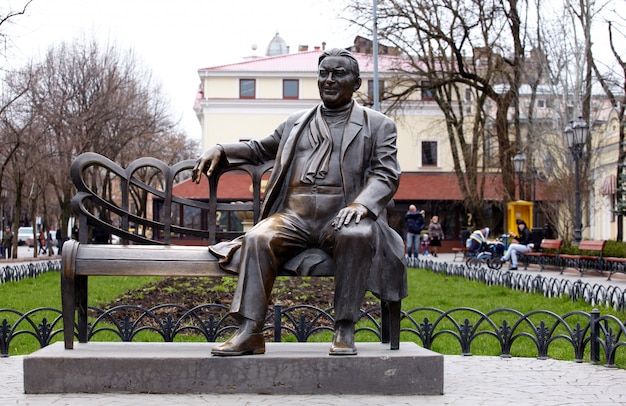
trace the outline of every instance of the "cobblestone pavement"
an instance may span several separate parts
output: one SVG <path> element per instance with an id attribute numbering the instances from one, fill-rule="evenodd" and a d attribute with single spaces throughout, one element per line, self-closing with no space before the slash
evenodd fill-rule
<path id="1" fill-rule="evenodd" d="M 0 358 L 0 405 L 79 405 L 102 406 L 109 405 L 124 406 L 150 403 L 154 405 L 280 405 L 291 406 L 308 405 L 454 405 L 540 405 L 544 406 L 561 405 L 626 405 L 626 370 L 569 361 L 541 360 L 530 358 L 510 358 L 471 356 L 444 356 L 444 394 L 440 396 L 317 396 L 221 395 L 198 394 L 194 395 L 106 394 L 62 394 L 26 395 L 23 391 L 23 356 Z M 615 274 L 610 282 L 605 276 L 591 273 L 583 276 L 583 281 L 594 284 L 613 285 L 626 289 L 626 276 Z M 576 271 L 566 270 L 562 276 L 556 271 L 539 271 L 532 267 L 527 271 L 521 271 L 546 277 L 581 278 Z M 432 260 L 453 262 L 454 254 L 441 254 Z"/>
<path id="2" fill-rule="evenodd" d="M 0 359 L 0 405 L 82 405 L 97 406 L 114 405 L 118 406 L 146 404 L 161 405 L 273 405 L 297 406 L 302 405 L 457 405 L 540 405 L 544 406 L 561 405 L 626 405 L 626 392 L 623 387 L 626 380 L 626 370 L 606 368 L 602 366 L 564 361 L 519 358 L 444 356 L 444 394 L 439 396 L 329 396 L 213 395 L 206 394 L 188 395 L 110 394 L 59 394 L 27 395 L 23 393 L 22 356 Z"/>

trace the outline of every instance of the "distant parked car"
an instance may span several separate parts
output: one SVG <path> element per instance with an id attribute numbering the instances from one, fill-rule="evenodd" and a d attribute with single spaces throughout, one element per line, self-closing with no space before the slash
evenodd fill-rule
<path id="1" fill-rule="evenodd" d="M 33 227 L 20 227 L 18 230 L 18 245 L 23 246 L 21 245 L 26 245 L 30 247 L 34 247 L 34 243 L 35 241 L 33 238 Z"/>

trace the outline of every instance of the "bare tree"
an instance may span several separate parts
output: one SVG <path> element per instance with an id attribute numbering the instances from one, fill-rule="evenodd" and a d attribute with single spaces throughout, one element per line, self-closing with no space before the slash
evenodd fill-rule
<path id="1" fill-rule="evenodd" d="M 13 89 L 11 86 L 7 86 L 8 91 L 3 96 L 12 101 L 10 103 L 4 102 L 5 107 L 0 114 L 0 132 L 2 139 L 4 156 L 1 175 L 4 189 L 10 197 L 13 203 L 11 216 L 13 220 L 12 225 L 15 237 L 23 219 L 32 217 L 33 204 L 39 191 L 34 188 L 37 176 L 37 164 L 42 162 L 41 152 L 40 148 L 42 144 L 39 139 L 33 137 L 34 115 L 22 91 L 22 87 L 17 87 L 16 94 L 22 97 L 8 92 Z M 7 85 L 13 85 L 14 76 L 7 81 Z M 17 248 L 12 249 L 13 256 L 17 257 Z M 13 244 L 15 248 L 17 244 L 17 238 L 15 238 Z"/>
<path id="2" fill-rule="evenodd" d="M 62 231 L 66 230 L 71 211 L 70 203 L 74 190 L 69 179 L 69 170 L 72 162 L 79 154 L 89 151 L 97 152 L 123 165 L 150 151 L 161 151 L 164 157 L 170 147 L 173 136 L 163 134 L 179 134 L 175 123 L 170 117 L 168 104 L 159 87 L 130 51 L 122 52 L 114 45 L 101 46 L 94 39 L 87 41 L 77 40 L 71 43 L 64 43 L 51 47 L 42 61 L 33 61 L 14 75 L 18 84 L 31 77 L 27 95 L 28 104 L 32 110 L 38 137 L 47 156 L 46 165 L 51 175 L 47 182 L 54 192 L 62 221 Z M 185 153 L 182 148 L 167 156 L 168 161 Z M 101 188 L 104 198 L 111 199 L 111 188 Z"/>
<path id="3" fill-rule="evenodd" d="M 0 5 L 0 40 L 4 43 L 4 47 L 0 47 L 0 54 L 2 57 L 6 57 L 6 51 L 8 48 L 7 44 L 10 42 L 10 37 L 7 33 L 6 28 L 17 21 L 19 17 L 24 16 L 28 8 L 33 0 L 21 0 L 23 1 L 11 2 L 7 4 Z"/>
<path id="4" fill-rule="evenodd" d="M 21 91 L 15 92 L 5 92 L 0 103 L 0 115 L 1 119 L 0 142 L 1 147 L 0 154 L 0 194 L 3 206 L 2 211 L 4 216 L 15 220 L 19 220 L 19 216 L 14 213 L 8 217 L 4 211 L 4 206 L 8 196 L 14 196 L 14 194 L 10 194 L 5 181 L 5 175 L 11 163 L 15 159 L 20 147 L 19 140 L 19 136 L 15 135 L 21 131 L 16 127 L 12 127 L 6 120 L 6 110 L 25 94 L 26 87 L 22 87 Z M 10 39 L 9 35 L 6 32 L 6 28 L 16 21 L 19 17 L 24 16 L 32 0 L 26 0 L 21 2 L 19 7 L 14 3 L 0 7 L 0 39 L 2 39 L 5 45 L 0 51 L 0 55 L 5 57 L 6 45 Z M 19 226 L 19 221 L 13 221 L 12 225 L 14 229 L 14 245 L 17 245 L 17 229 Z M 13 249 L 13 255 L 16 255 L 16 249 Z"/>
<path id="5" fill-rule="evenodd" d="M 551 224 L 563 238 L 569 238 L 575 228 L 575 196 L 572 192 L 576 187 L 573 172 L 574 164 L 572 155 L 565 144 L 562 136 L 558 137 L 569 122 L 579 116 L 585 119 L 593 129 L 596 118 L 591 108 L 592 90 L 594 84 L 593 71 L 595 62 L 592 50 L 592 25 L 607 2 L 600 2 L 593 0 L 566 0 L 559 3 L 536 1 L 542 5 L 541 23 L 538 27 L 539 46 L 546 58 L 541 60 L 543 71 L 547 76 L 546 84 L 555 103 L 549 107 L 553 112 L 553 129 L 546 128 L 543 134 L 535 140 L 535 145 L 541 146 L 537 151 L 540 161 L 544 163 L 543 169 L 549 179 L 549 185 L 543 211 L 552 219 Z M 593 148 L 601 146 L 599 141 L 594 147 L 589 136 L 580 161 L 580 185 L 582 209 L 583 215 L 588 218 L 590 211 L 588 204 L 588 197 L 592 187 L 592 174 L 593 161 L 597 151 Z M 582 229 L 588 223 L 583 216 Z"/>
<path id="6" fill-rule="evenodd" d="M 526 28 L 521 20 L 528 6 L 526 2 L 515 0 L 381 0 L 378 4 L 378 30 L 381 38 L 399 49 L 409 62 L 409 67 L 402 70 L 403 82 L 397 88 L 401 92 L 385 94 L 385 98 L 394 100 L 395 104 L 406 101 L 423 89 L 425 83 L 432 89 L 445 118 L 458 181 L 464 197 L 465 205 L 477 218 L 481 218 L 483 199 L 482 175 L 490 159 L 495 159 L 502 173 L 504 202 L 515 197 L 515 176 L 511 159 L 522 146 L 520 139 L 518 93 L 522 80 L 528 46 Z M 349 7 L 352 22 L 364 28 L 371 27 L 371 0 L 353 0 Z M 494 157 L 490 157 L 485 144 L 497 144 Z M 475 108 L 468 116 L 462 108 L 472 103 Z M 493 111 L 487 111 L 488 102 L 496 107 Z M 514 112 L 510 123 L 510 111 Z M 466 88 L 470 97 L 466 98 Z"/>
<path id="7" fill-rule="evenodd" d="M 623 224 L 623 218 L 626 211 L 626 192 L 624 184 L 621 180 L 626 174 L 626 150 L 625 146 L 626 138 L 625 122 L 626 118 L 626 62 L 621 51 L 621 46 L 626 40 L 626 19 L 614 9 L 614 4 L 606 14 L 604 24 L 608 33 L 610 49 L 614 60 L 613 64 L 602 65 L 591 57 L 593 71 L 611 103 L 615 107 L 620 125 L 619 130 L 619 140 L 616 178 L 620 180 L 616 198 L 618 219 L 617 224 L 617 241 L 623 241 L 624 237 Z"/>
<path id="8" fill-rule="evenodd" d="M 380 38 L 398 48 L 410 63 L 398 71 L 401 79 L 396 85 L 397 92 L 385 87 L 385 99 L 394 108 L 405 104 L 427 85 L 431 88 L 444 116 L 457 176 L 464 198 L 465 207 L 478 219 L 482 199 L 480 178 L 485 171 L 501 170 L 504 188 L 502 197 L 504 204 L 515 197 L 515 175 L 511 157 L 518 152 L 526 153 L 529 163 L 525 179 L 540 179 L 548 182 L 548 198 L 566 203 L 565 217 L 562 205 L 552 207 L 548 201 L 543 208 L 553 226 L 562 224 L 561 236 L 569 235 L 573 228 L 574 198 L 573 194 L 572 157 L 563 144 L 562 130 L 568 122 L 579 115 L 593 124 L 591 104 L 593 79 L 592 27 L 598 12 L 611 2 L 591 0 L 564 0 L 560 2 L 527 0 L 379 0 L 378 5 L 377 31 Z M 365 30 L 371 29 L 372 3 L 368 0 L 352 0 L 348 8 L 352 22 Z M 589 144 L 582 159 L 582 195 L 587 195 L 590 185 L 585 183 L 594 153 Z M 533 186 L 520 183 L 520 196 L 528 198 Z M 539 97 L 544 105 L 541 114 L 535 109 Z M 464 109 L 469 103 L 475 107 L 475 111 Z"/>

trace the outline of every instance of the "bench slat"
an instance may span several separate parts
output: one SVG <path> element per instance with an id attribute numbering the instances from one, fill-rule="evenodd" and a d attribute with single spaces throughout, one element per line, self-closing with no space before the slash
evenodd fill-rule
<path id="1" fill-rule="evenodd" d="M 81 244 L 77 254 L 77 259 L 99 260 L 109 260 L 120 259 L 131 260 L 154 261 L 183 260 L 194 262 L 197 261 L 218 261 L 208 250 L 207 246 L 176 246 L 172 245 L 168 246 L 158 245 L 111 245 Z"/>
<path id="2" fill-rule="evenodd" d="M 91 259 L 85 260 L 77 259 L 75 275 L 80 276 L 191 276 L 211 276 L 215 277 L 224 276 L 237 276 L 221 269 L 216 261 L 211 262 L 203 261 L 178 261 L 174 260 L 168 261 L 146 260 L 125 260 L 121 259 L 107 260 Z"/>
<path id="3" fill-rule="evenodd" d="M 540 244 L 541 249 L 555 249 L 559 250 L 561 248 L 562 244 L 562 240 L 547 239 L 543 239 L 545 240 L 542 240 L 541 245 Z"/>
<path id="4" fill-rule="evenodd" d="M 580 242 L 579 247 L 578 247 L 580 251 L 586 250 L 593 251 L 602 251 L 604 248 L 606 241 L 602 240 L 597 241 L 595 240 L 584 240 Z"/>
<path id="5" fill-rule="evenodd" d="M 233 276 L 220 268 L 216 257 L 209 253 L 207 247 L 197 246 L 159 246 L 131 245 L 125 246 L 85 244 L 79 244 L 73 253 L 72 264 L 71 268 L 65 270 L 68 277 L 72 274 L 79 276 L 99 276 L 112 275 L 135 276 Z"/>

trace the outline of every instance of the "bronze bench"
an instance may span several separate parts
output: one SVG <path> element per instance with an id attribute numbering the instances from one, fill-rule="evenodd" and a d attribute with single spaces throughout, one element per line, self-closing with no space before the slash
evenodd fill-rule
<path id="1" fill-rule="evenodd" d="M 196 161 L 190 159 L 171 166 L 153 158 L 141 158 L 133 162 L 125 169 L 104 157 L 94 153 L 87 153 L 78 157 L 72 165 L 71 175 L 78 192 L 72 200 L 72 206 L 79 219 L 79 241 L 70 240 L 64 244 L 62 254 L 61 288 L 65 349 L 73 349 L 76 328 L 79 343 L 88 342 L 88 281 L 90 276 L 176 276 L 209 277 L 237 276 L 221 269 L 216 258 L 207 250 L 207 245 L 225 238 L 231 238 L 241 233 L 219 232 L 214 221 L 218 212 L 252 211 L 255 223 L 260 211 L 262 178 L 271 170 L 271 165 L 238 167 L 236 171 L 242 171 L 249 176 L 252 184 L 252 203 L 218 202 L 218 181 L 222 175 L 233 170 L 223 169 L 209 179 L 209 203 L 181 198 L 173 193 L 174 184 L 181 181 L 181 173 L 192 169 Z M 392 350 L 399 349 L 401 308 L 401 302 L 381 301 L 381 342 L 390 344 Z M 150 219 L 134 207 L 147 204 L 132 204 L 133 198 L 152 194 L 153 208 L 160 213 L 171 213 L 176 210 L 184 213 L 183 206 L 207 218 L 206 228 L 194 227 L 174 221 L 174 215 L 157 215 Z M 89 244 L 89 231 L 87 226 L 100 227 L 110 233 L 120 236 L 123 245 Z M 322 262 L 305 275 L 312 276 L 332 276 L 331 259 L 327 256 L 330 261 Z M 115 179 L 118 187 L 108 187 L 110 197 L 102 196 L 99 190 L 92 189 L 96 177 L 101 181 Z M 319 257 L 323 252 L 315 248 L 302 252 L 286 265 L 285 269 L 293 269 L 292 264 L 302 263 L 301 258 L 310 254 L 313 249 Z M 183 235 L 196 246 L 173 245 L 172 235 Z M 156 187 L 145 180 L 154 177 L 157 172 L 163 181 Z M 285 270 L 279 274 L 294 276 L 294 272 Z M 112 190 L 119 194 L 115 200 Z"/>

